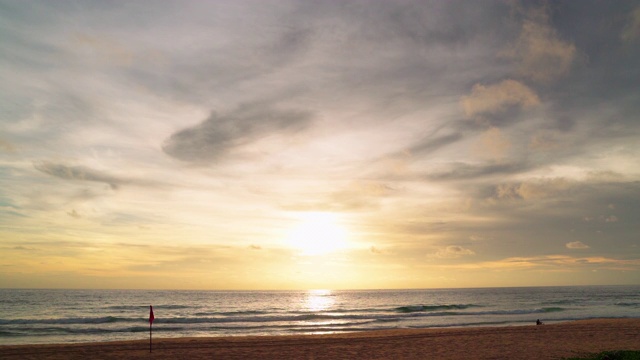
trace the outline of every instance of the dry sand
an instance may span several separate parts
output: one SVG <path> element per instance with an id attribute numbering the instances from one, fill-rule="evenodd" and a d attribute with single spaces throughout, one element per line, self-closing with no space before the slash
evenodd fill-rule
<path id="1" fill-rule="evenodd" d="M 524 326 L 403 330 L 378 331 L 328 335 L 201 338 L 154 339 L 153 352 L 149 354 L 148 339 L 138 341 L 76 344 L 0 346 L 0 359 L 191 359 L 195 360 L 202 359 L 361 359 L 558 359 L 609 350 L 640 350 L 640 319 L 597 319 L 553 324 Z"/>

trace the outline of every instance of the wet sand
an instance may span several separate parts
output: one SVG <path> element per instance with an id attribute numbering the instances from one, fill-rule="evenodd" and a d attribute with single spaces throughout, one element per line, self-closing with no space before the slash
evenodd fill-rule
<path id="1" fill-rule="evenodd" d="M 153 339 L 153 352 L 149 353 L 148 337 L 137 341 L 94 343 L 42 345 L 10 345 L 0 346 L 0 359 L 83 359 L 223 359 L 227 360 L 268 359 L 488 359 L 558 359 L 609 350 L 640 350 L 640 319 L 596 319 L 552 324 L 524 326 L 460 328 L 400 330 L 377 331 L 327 335 L 189 338 Z"/>

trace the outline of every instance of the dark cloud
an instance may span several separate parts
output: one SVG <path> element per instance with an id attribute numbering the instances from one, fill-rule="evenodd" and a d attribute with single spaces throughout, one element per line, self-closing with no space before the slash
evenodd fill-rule
<path id="1" fill-rule="evenodd" d="M 523 172 L 530 169 L 531 165 L 525 162 L 489 162 L 482 165 L 473 165 L 465 163 L 457 163 L 451 164 L 451 169 L 447 171 L 430 173 L 425 175 L 426 178 L 432 180 L 444 181 L 451 180 L 467 180 L 478 179 L 498 175 L 511 175 Z"/>
<path id="2" fill-rule="evenodd" d="M 58 163 L 47 161 L 34 162 L 34 168 L 40 172 L 66 180 L 95 182 L 108 184 L 113 189 L 117 189 L 124 185 L 151 186 L 158 186 L 159 184 L 152 181 L 132 179 L 110 175 L 104 172 L 83 166 L 70 166 Z"/>
<path id="3" fill-rule="evenodd" d="M 263 137 L 274 135 L 292 135 L 308 127 L 312 118 L 309 112 L 294 110 L 281 110 L 259 103 L 242 105 L 234 111 L 223 115 L 212 113 L 210 117 L 200 124 L 193 127 L 187 128 L 173 134 L 163 145 L 163 149 L 166 154 L 183 161 L 198 163 L 203 163 L 217 161 L 235 148 L 248 144 Z"/>
<path id="4" fill-rule="evenodd" d="M 463 138 L 463 134 L 459 133 L 454 133 L 435 137 L 431 137 L 422 141 L 408 149 L 409 153 L 412 155 L 423 155 L 428 154 L 446 146 L 454 143 L 459 141 Z"/>
<path id="5" fill-rule="evenodd" d="M 509 10 L 508 6 L 501 2 L 485 2 L 482 7 L 469 7 L 465 1 L 454 0 L 445 2 L 405 1 L 398 2 L 378 1 L 355 1 L 338 6 L 334 3 L 316 4 L 312 2 L 306 5 L 308 13 L 315 14 L 319 11 L 326 12 L 332 16 L 337 16 L 352 20 L 359 30 L 358 34 L 363 36 L 382 37 L 407 43 L 417 50 L 422 46 L 445 46 L 460 47 L 485 36 L 498 28 L 499 24 L 488 22 L 488 19 L 506 15 Z M 500 37 L 500 33 L 496 31 L 496 37 Z M 457 21 L 462 17 L 466 21 Z"/>
<path id="6" fill-rule="evenodd" d="M 550 16 L 548 6 L 544 6 L 527 8 L 523 13 L 522 25 L 519 37 L 515 43 L 504 51 L 502 55 L 513 60 L 517 64 L 518 74 L 535 82 L 550 83 L 569 72 L 576 56 L 576 48 L 574 44 L 561 38 L 550 22 Z"/>
<path id="7" fill-rule="evenodd" d="M 557 119 L 559 128 L 566 128 L 567 123 L 587 122 L 590 127 L 602 129 L 616 123 L 624 127 L 626 132 L 631 129 L 637 131 L 639 124 L 636 120 L 640 105 L 636 100 L 640 94 L 640 71 L 637 65 L 640 61 L 640 47 L 625 41 L 621 36 L 633 20 L 633 13 L 637 6 L 637 1 L 617 1 L 606 6 L 597 1 L 583 1 L 579 3 L 568 1 L 552 3 L 551 21 L 561 37 L 572 40 L 580 54 L 570 73 L 552 88 L 547 88 L 545 96 L 550 106 L 552 119 Z M 598 114 L 606 106 L 609 116 L 593 118 L 592 114 Z"/>
<path id="8" fill-rule="evenodd" d="M 427 206 L 410 209 L 405 221 L 395 220 L 394 232 L 404 237 L 432 237 L 428 243 L 443 246 L 456 246 L 467 248 L 472 245 L 479 257 L 537 256 L 566 253 L 577 248 L 580 243 L 589 245 L 581 248 L 584 252 L 606 256 L 613 256 L 621 252 L 630 252 L 626 258 L 637 258 L 632 249 L 638 246 L 637 235 L 640 222 L 640 182 L 581 182 L 559 178 L 555 179 L 534 179 L 527 182 L 509 183 L 506 187 L 499 182 L 489 185 L 490 181 L 485 180 L 485 187 L 473 182 L 459 183 L 458 190 L 470 197 L 463 200 L 464 204 L 452 211 L 429 211 Z M 451 247 L 441 251 L 440 255 L 455 255 L 457 248 Z M 483 239 L 476 243 L 468 239 Z M 491 249 L 491 254 L 486 254 L 486 249 Z"/>
<path id="9" fill-rule="evenodd" d="M 105 173 L 83 166 L 69 166 L 46 161 L 33 163 L 35 168 L 43 173 L 67 180 L 88 181 L 106 183 L 114 189 L 116 189 L 125 182 L 125 180 L 105 174 Z"/>
<path id="10" fill-rule="evenodd" d="M 640 221 L 640 182 L 608 182 L 570 181 L 565 178 L 531 180 L 527 182 L 507 184 L 497 184 L 480 191 L 468 189 L 468 194 L 474 197 L 475 205 L 468 211 L 473 214 L 502 220 L 491 224 L 491 229 L 477 229 L 482 234 L 492 233 L 497 241 L 503 241 L 510 236 L 517 236 L 521 239 L 528 239 L 539 245 L 541 250 L 562 249 L 567 242 L 581 241 L 589 244 L 591 248 L 602 252 L 613 253 L 622 248 L 636 244 Z M 503 237 L 494 235 L 503 232 Z"/>

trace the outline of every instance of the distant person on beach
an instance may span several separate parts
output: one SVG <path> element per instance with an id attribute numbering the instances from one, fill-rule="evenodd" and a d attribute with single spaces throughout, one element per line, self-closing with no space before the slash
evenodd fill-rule
<path id="1" fill-rule="evenodd" d="M 537 319 L 536 324 L 537 325 L 542 325 L 543 323 L 539 320 L 541 319 Z"/>

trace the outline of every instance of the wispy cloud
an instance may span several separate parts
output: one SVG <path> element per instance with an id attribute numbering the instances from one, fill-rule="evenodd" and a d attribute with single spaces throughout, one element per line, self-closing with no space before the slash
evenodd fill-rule
<path id="1" fill-rule="evenodd" d="M 557 32 L 550 24 L 549 6 L 537 7 L 524 10 L 524 18 L 519 38 L 514 44 L 503 52 L 504 56 L 514 60 L 518 65 L 518 74 L 537 82 L 550 82 L 567 73 L 570 69 L 577 52 L 575 45 L 560 38 Z"/>
<path id="2" fill-rule="evenodd" d="M 451 245 L 453 246 L 448 246 L 439 250 L 435 254 L 431 255 L 436 258 L 445 259 L 454 259 L 462 257 L 462 256 L 475 255 L 475 252 L 470 249 L 455 245 Z"/>
<path id="3" fill-rule="evenodd" d="M 163 145 L 163 150 L 169 155 L 181 160 L 192 162 L 209 162 L 219 160 L 233 150 L 261 139 L 268 136 L 291 136 L 308 126 L 312 117 L 309 112 L 292 110 L 277 110 L 266 104 L 255 103 L 243 105 L 231 113 L 223 115 L 212 113 L 210 117 L 199 125 L 182 130 L 173 134 Z"/>
<path id="4" fill-rule="evenodd" d="M 12 153 L 16 151 L 15 147 L 9 142 L 5 140 L 0 138 L 0 151 L 6 152 L 8 153 Z"/>
<path id="5" fill-rule="evenodd" d="M 486 86 L 481 84 L 474 85 L 471 91 L 471 94 L 462 98 L 461 103 L 467 116 L 499 113 L 513 106 L 524 108 L 529 108 L 540 104 L 540 100 L 534 91 L 522 83 L 515 80 L 508 79 L 499 83 Z"/>
<path id="6" fill-rule="evenodd" d="M 124 185 L 151 186 L 158 186 L 159 183 L 148 180 L 130 179 L 130 178 L 114 176 L 85 166 L 71 166 L 64 164 L 47 161 L 34 162 L 34 168 L 40 172 L 66 180 L 77 181 L 81 181 L 96 182 L 108 184 L 114 190 Z"/>
<path id="7" fill-rule="evenodd" d="M 640 6 L 637 6 L 628 16 L 628 21 L 623 30 L 621 37 L 623 41 L 629 42 L 633 42 L 640 38 Z"/>
<path id="8" fill-rule="evenodd" d="M 636 259 L 629 260 L 600 257 L 574 257 L 562 255 L 547 255 L 549 256 L 521 257 L 506 258 L 498 261 L 484 262 L 450 266 L 465 269 L 486 269 L 508 271 L 506 270 L 534 269 L 561 272 L 578 270 L 583 267 L 587 267 L 616 270 L 625 269 L 628 271 L 637 271 L 640 267 L 640 260 Z"/>
<path id="9" fill-rule="evenodd" d="M 590 248 L 589 246 L 585 244 L 580 241 L 573 241 L 575 242 L 570 242 L 566 244 L 566 247 L 569 249 L 586 249 Z"/>

